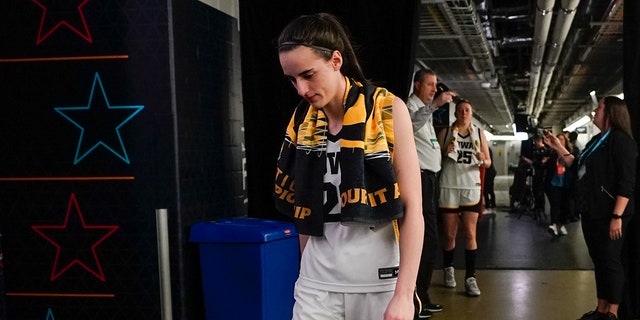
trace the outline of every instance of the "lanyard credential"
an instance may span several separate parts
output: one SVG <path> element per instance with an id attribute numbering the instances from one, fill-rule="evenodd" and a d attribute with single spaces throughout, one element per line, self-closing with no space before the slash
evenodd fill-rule
<path id="1" fill-rule="evenodd" d="M 598 148 L 607 137 L 610 133 L 610 130 L 607 130 L 597 142 L 593 144 L 582 153 L 578 158 L 578 165 L 581 166 L 588 157 Z"/>

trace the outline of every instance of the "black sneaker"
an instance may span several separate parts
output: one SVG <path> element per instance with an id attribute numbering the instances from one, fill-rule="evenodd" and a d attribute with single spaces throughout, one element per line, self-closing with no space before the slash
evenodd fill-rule
<path id="1" fill-rule="evenodd" d="M 414 316 L 414 320 L 420 319 L 424 319 L 431 318 L 433 313 L 425 308 L 423 308 L 419 313 Z"/>
<path id="2" fill-rule="evenodd" d="M 430 318 L 432 315 L 431 311 L 430 311 L 426 309 L 427 305 L 428 304 L 423 304 L 417 293 L 418 292 L 414 290 L 414 305 L 415 309 L 414 316 L 414 320 L 416 320 Z"/>
<path id="3" fill-rule="evenodd" d="M 593 320 L 608 319 L 604 317 L 607 316 L 603 313 L 598 312 L 597 309 L 595 310 L 593 310 L 586 313 L 580 318 L 577 320 Z"/>
<path id="4" fill-rule="evenodd" d="M 427 302 L 425 305 L 425 309 L 433 313 L 435 312 L 439 312 L 443 310 L 443 306 L 439 304 L 434 304 L 430 302 Z"/>

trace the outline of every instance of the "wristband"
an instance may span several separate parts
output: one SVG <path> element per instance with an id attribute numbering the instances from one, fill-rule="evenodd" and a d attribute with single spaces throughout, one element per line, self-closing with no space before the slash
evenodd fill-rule
<path id="1" fill-rule="evenodd" d="M 618 220 L 616 219 L 620 219 L 622 218 L 622 214 L 620 215 L 619 215 L 612 213 L 611 215 L 611 219 Z"/>

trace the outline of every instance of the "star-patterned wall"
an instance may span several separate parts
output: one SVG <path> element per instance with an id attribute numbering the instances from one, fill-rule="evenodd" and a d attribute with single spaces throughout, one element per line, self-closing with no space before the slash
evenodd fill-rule
<path id="1" fill-rule="evenodd" d="M 242 181 L 242 126 L 239 83 L 238 21 L 194 0 L 174 2 L 171 6 L 164 0 L 8 0 L 0 3 L 0 74 L 3 80 L 0 90 L 0 230 L 3 254 L 0 266 L 4 284 L 0 301 L 8 319 L 160 319 L 160 290 L 156 236 L 155 209 L 164 208 L 169 212 L 171 260 L 175 318 L 188 319 L 201 318 L 203 311 L 196 244 L 188 244 L 188 227 L 195 222 L 226 216 L 244 215 Z"/>

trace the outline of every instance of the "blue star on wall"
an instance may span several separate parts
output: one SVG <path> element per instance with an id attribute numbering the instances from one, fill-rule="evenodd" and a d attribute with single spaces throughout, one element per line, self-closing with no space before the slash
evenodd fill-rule
<path id="1" fill-rule="evenodd" d="M 101 145 L 128 164 L 130 163 L 120 132 L 120 128 L 130 120 L 145 107 L 141 105 L 133 106 L 114 106 L 110 105 L 102 83 L 99 74 L 96 72 L 93 82 L 89 99 L 87 106 L 73 107 L 57 107 L 53 109 L 81 130 L 74 160 L 74 166 L 82 160 L 91 152 Z M 98 94 L 95 88 L 99 88 Z"/>
<path id="2" fill-rule="evenodd" d="M 52 308 L 48 308 L 47 314 L 46 316 L 46 320 L 55 320 L 53 313 L 51 309 Z"/>

